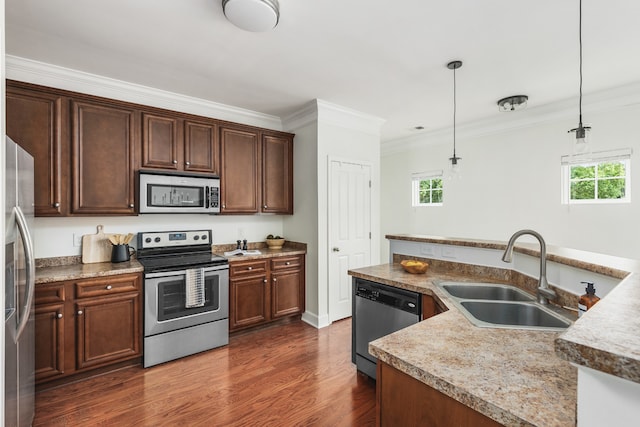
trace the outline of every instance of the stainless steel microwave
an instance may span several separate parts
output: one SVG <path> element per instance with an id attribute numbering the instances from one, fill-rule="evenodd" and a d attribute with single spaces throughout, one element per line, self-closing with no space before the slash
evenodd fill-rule
<path id="1" fill-rule="evenodd" d="M 214 214 L 220 212 L 220 178 L 198 175 L 179 174 L 169 173 L 160 173 L 149 171 L 139 171 L 139 213 L 203 213 Z"/>

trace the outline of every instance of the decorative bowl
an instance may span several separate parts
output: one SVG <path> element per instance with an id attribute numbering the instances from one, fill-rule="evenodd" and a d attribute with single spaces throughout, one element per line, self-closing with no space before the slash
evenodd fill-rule
<path id="1" fill-rule="evenodd" d="M 400 263 L 404 270 L 409 273 L 414 274 L 423 274 L 428 270 L 429 264 L 425 262 L 414 260 L 402 260 Z"/>
<path id="2" fill-rule="evenodd" d="M 266 243 L 270 250 L 271 249 L 282 249 L 284 242 L 285 244 L 285 239 L 283 238 L 279 238 L 281 239 L 266 239 Z"/>

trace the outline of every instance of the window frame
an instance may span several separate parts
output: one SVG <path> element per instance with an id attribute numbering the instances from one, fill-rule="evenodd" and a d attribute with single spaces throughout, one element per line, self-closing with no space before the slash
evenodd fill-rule
<path id="1" fill-rule="evenodd" d="M 604 151 L 587 154 L 568 156 L 562 156 L 561 161 L 562 185 L 561 194 L 562 204 L 571 205 L 598 204 L 620 204 L 631 203 L 631 158 L 632 150 L 629 148 L 616 150 Z M 595 166 L 593 179 L 594 185 L 594 199 L 571 199 L 571 183 L 578 181 L 571 178 L 571 169 L 576 166 L 588 167 Z M 625 179 L 625 197 L 617 199 L 602 199 L 598 198 L 598 181 L 610 179 L 621 179 Z M 625 169 L 625 173 L 623 177 L 602 178 L 598 178 L 598 168 L 601 164 L 620 162 L 624 164 Z"/>
<path id="2" fill-rule="evenodd" d="M 412 174 L 411 181 L 412 207 L 428 207 L 443 206 L 444 196 L 444 175 L 442 170 L 437 171 L 433 171 L 417 173 Z M 439 179 L 441 183 L 440 191 L 442 192 L 441 202 L 420 203 L 420 182 L 430 180 L 431 182 L 430 191 L 432 197 L 434 190 L 433 187 L 433 181 Z M 429 198 L 433 201 L 433 197 Z"/>

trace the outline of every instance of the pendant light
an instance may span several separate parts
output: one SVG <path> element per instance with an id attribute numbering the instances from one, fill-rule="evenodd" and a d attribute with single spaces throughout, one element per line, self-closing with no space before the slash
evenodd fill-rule
<path id="1" fill-rule="evenodd" d="M 462 65 L 462 61 L 456 60 L 457 61 L 452 61 L 447 64 L 447 68 L 453 71 L 453 134 L 453 156 L 448 159 L 451 163 L 451 177 L 460 177 L 460 167 L 458 163 L 461 158 L 456 155 L 456 106 L 457 108 L 456 99 L 456 78 L 455 74 L 457 69 L 459 69 Z"/>
<path id="2" fill-rule="evenodd" d="M 591 127 L 583 125 L 582 118 L 582 91 L 583 77 L 582 64 L 583 60 L 582 49 L 582 0 L 579 0 L 579 122 L 578 127 L 568 131 L 568 133 L 575 133 L 575 138 L 573 142 L 574 154 L 588 154 L 590 151 L 589 139 Z"/>

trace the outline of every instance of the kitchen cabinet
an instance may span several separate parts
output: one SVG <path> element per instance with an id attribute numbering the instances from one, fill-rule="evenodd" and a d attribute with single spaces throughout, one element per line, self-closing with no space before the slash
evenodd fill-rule
<path id="1" fill-rule="evenodd" d="M 35 294 L 36 312 L 36 383 L 41 383 L 64 378 L 70 375 L 83 372 L 138 358 L 142 355 L 141 274 L 123 274 L 113 276 L 60 282 L 44 285 L 37 285 Z"/>
<path id="2" fill-rule="evenodd" d="M 135 183 L 137 124 L 137 114 L 133 108 L 99 101 L 71 99 L 72 119 L 72 142 L 71 147 L 72 181 L 72 195 L 71 214 L 92 215 L 135 215 Z"/>
<path id="3" fill-rule="evenodd" d="M 174 171 L 180 171 L 219 174 L 219 148 L 217 136 L 217 125 L 212 121 L 208 122 L 204 120 L 200 121 L 179 118 L 178 116 L 162 115 L 142 112 L 142 167 Z"/>
<path id="4" fill-rule="evenodd" d="M 293 255 L 265 259 L 234 262 L 230 262 L 230 331 L 242 329 L 252 326 L 262 325 L 276 320 L 301 314 L 304 309 L 304 290 L 305 286 L 304 275 L 305 268 L 304 261 L 304 255 Z"/>
<path id="5" fill-rule="evenodd" d="M 501 424 L 470 408 L 450 397 L 383 362 L 378 361 L 377 370 L 376 392 L 377 396 L 377 425 L 382 427 L 389 426 L 416 426 L 421 425 L 437 427 L 458 426 L 491 427 L 502 425 Z"/>
<path id="6" fill-rule="evenodd" d="M 35 212 L 36 216 L 67 216 L 69 206 L 67 182 L 69 178 L 68 99 L 59 94 L 46 92 L 22 86 L 17 86 L 8 82 L 6 92 L 6 134 L 31 154 L 34 158 L 34 180 Z"/>
<path id="7" fill-rule="evenodd" d="M 292 135 L 240 128 L 222 127 L 221 132 L 221 178 L 222 200 L 221 213 L 268 213 L 293 214 L 293 142 Z"/>

